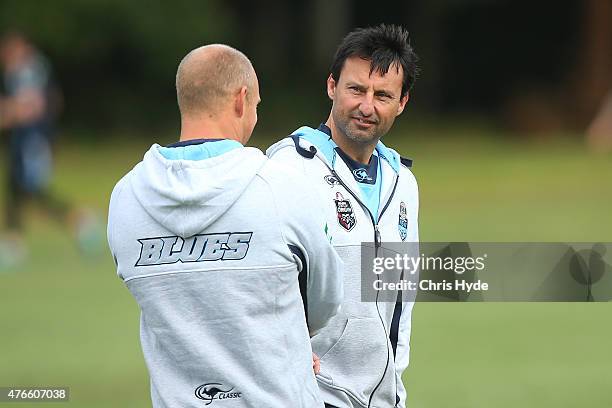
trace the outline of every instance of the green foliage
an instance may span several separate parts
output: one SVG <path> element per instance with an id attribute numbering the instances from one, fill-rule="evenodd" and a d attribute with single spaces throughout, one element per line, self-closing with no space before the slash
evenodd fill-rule
<path id="1" fill-rule="evenodd" d="M 29 36 L 49 57 L 66 96 L 66 118 L 71 122 L 106 128 L 111 127 L 133 128 L 135 123 L 157 125 L 175 114 L 174 89 L 174 75 L 180 59 L 190 50 L 203 44 L 217 42 L 231 43 L 235 41 L 235 21 L 223 2 L 178 0 L 172 2 L 148 1 L 91 0 L 87 1 L 65 0 L 35 2 L 31 1 L 8 0 L 0 3 L 0 30 L 19 30 Z"/>
<path id="2" fill-rule="evenodd" d="M 178 0 L 171 2 L 153 1 L 87 0 L 60 0 L 49 2 L 6 0 L 0 4 L 0 28 L 21 30 L 31 36 L 33 40 L 55 56 L 85 63 L 92 61 L 100 62 L 108 58 L 114 47 L 121 46 L 140 51 L 144 59 L 141 63 L 147 67 L 146 75 L 162 75 L 175 69 L 177 60 L 188 50 L 203 43 L 218 40 L 231 41 L 231 33 L 235 31 L 234 23 L 221 2 Z"/>

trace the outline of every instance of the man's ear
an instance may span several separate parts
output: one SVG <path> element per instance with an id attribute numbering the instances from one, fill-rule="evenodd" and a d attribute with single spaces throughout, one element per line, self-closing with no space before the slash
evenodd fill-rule
<path id="1" fill-rule="evenodd" d="M 401 98 L 400 101 L 398 108 L 397 115 L 395 116 L 399 116 L 403 111 L 409 99 L 409 92 L 407 92 L 406 95 Z"/>
<path id="2" fill-rule="evenodd" d="M 327 93 L 329 98 L 333 100 L 335 96 L 336 86 L 336 82 L 333 78 L 331 73 L 327 80 Z"/>
<path id="3" fill-rule="evenodd" d="M 235 98 L 235 107 L 234 105 L 235 112 L 238 117 L 242 117 L 244 114 L 246 109 L 247 87 L 243 86 L 236 95 Z"/>

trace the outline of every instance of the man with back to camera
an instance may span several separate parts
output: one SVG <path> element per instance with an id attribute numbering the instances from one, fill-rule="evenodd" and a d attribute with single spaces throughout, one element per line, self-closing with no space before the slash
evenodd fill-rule
<path id="1" fill-rule="evenodd" d="M 380 140 L 390 129 L 396 117 L 401 114 L 409 98 L 409 91 L 415 81 L 417 57 L 409 43 L 408 32 L 399 26 L 381 25 L 351 32 L 343 40 L 336 52 L 327 81 L 327 93 L 332 102 L 331 112 L 326 122 L 317 128 L 301 127 L 290 136 L 270 147 L 267 153 L 272 159 L 293 165 L 317 184 L 317 193 L 324 199 L 325 213 L 334 238 L 332 243 L 346 265 L 344 284 L 345 296 L 341 310 L 322 331 L 312 338 L 313 351 L 320 357 L 320 371 L 316 377 L 327 406 L 343 408 L 367 407 L 371 408 L 406 407 L 406 393 L 402 381 L 402 373 L 408 365 L 412 302 L 361 303 L 360 246 L 362 242 L 373 242 L 378 249 L 382 240 L 390 242 L 418 242 L 418 192 L 416 180 L 409 169 L 411 161 L 400 157 L 395 151 L 385 146 Z"/>
<path id="2" fill-rule="evenodd" d="M 323 407 L 314 375 L 309 335 L 318 332 L 336 312 L 342 297 L 341 262 L 329 242 L 319 202 L 301 188 L 303 176 L 291 169 L 271 161 L 258 149 L 245 147 L 256 123 L 259 88 L 255 71 L 245 55 L 226 45 L 207 45 L 190 52 L 180 63 L 176 78 L 177 97 L 181 115 L 180 141 L 166 147 L 154 144 L 136 166 L 116 184 L 110 200 L 108 231 L 109 246 L 117 264 L 117 272 L 139 304 L 141 311 L 141 343 L 151 380 L 151 396 L 154 407 L 197 407 L 219 401 L 223 407 Z"/>

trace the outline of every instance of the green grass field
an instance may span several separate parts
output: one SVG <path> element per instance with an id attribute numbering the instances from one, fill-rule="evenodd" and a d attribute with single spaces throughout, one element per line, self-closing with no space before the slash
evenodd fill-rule
<path id="1" fill-rule="evenodd" d="M 611 307 L 609 303 L 587 304 L 552 303 L 540 304 L 515 303 L 419 304 L 414 307 L 411 365 L 405 375 L 411 408 L 436 407 L 612 407 Z M 138 307 L 116 275 L 109 254 L 82 258 L 64 229 L 32 210 L 26 227 L 31 256 L 26 264 L 0 274 L 0 386 L 70 386 L 72 401 L 48 406 L 137 408 L 149 406 L 148 379 L 139 344 Z M 530 143 L 455 134 L 435 138 L 424 132 L 418 136 L 386 141 L 415 160 L 414 171 L 420 183 L 421 205 L 420 227 L 422 241 L 468 240 L 477 241 L 612 241 L 612 157 L 587 154 L 581 145 L 571 141 Z M 148 142 L 131 142 L 125 144 L 64 145 L 58 153 L 54 190 L 80 204 L 91 206 L 105 214 L 109 195 L 115 182 L 141 158 Z M 25 407 L 29 404 L 0 404 L 4 406 Z"/>

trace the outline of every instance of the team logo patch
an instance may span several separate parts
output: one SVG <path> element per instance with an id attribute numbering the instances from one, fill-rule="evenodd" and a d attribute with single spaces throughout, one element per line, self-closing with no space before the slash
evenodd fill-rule
<path id="1" fill-rule="evenodd" d="M 334 201 L 336 206 L 338 222 L 346 231 L 351 231 L 356 224 L 356 220 L 355 215 L 353 209 L 349 200 L 344 198 L 340 192 L 337 192 Z"/>
<path id="2" fill-rule="evenodd" d="M 399 220 L 398 224 L 398 228 L 400 236 L 403 242 L 405 240 L 407 236 L 407 232 L 408 222 L 406 206 L 404 202 L 400 202 Z"/>
<path id="3" fill-rule="evenodd" d="M 340 183 L 336 177 L 332 175 L 328 175 L 324 176 L 324 179 L 330 186 L 339 185 Z"/>
<path id="4" fill-rule="evenodd" d="M 213 403 L 213 401 L 218 400 L 238 399 L 242 398 L 242 392 L 238 392 L 234 391 L 234 387 L 229 387 L 224 385 L 220 383 L 208 383 L 198 386 L 195 390 L 195 397 L 206 402 L 204 405 L 209 405 Z"/>

